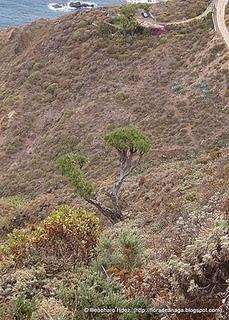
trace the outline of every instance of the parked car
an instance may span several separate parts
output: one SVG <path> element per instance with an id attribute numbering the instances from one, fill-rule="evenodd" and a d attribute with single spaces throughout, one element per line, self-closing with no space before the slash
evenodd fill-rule
<path id="1" fill-rule="evenodd" d="M 145 18 L 151 17 L 149 16 L 151 15 L 147 12 L 141 12 L 141 15 Z"/>
<path id="2" fill-rule="evenodd" d="M 155 24 L 150 27 L 150 28 L 152 32 L 153 35 L 158 35 L 164 32 L 166 32 L 166 29 L 164 25 L 156 24 Z"/>

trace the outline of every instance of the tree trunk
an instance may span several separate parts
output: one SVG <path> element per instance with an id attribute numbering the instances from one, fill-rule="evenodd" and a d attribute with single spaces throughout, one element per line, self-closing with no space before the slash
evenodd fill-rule
<path id="1" fill-rule="evenodd" d="M 120 209 L 119 211 L 118 207 L 117 210 L 114 208 L 108 208 L 104 206 L 97 200 L 93 198 L 89 198 L 91 199 L 84 199 L 86 200 L 91 204 L 95 206 L 102 214 L 110 220 L 113 224 L 118 222 L 122 220 L 123 220 L 123 216 Z"/>

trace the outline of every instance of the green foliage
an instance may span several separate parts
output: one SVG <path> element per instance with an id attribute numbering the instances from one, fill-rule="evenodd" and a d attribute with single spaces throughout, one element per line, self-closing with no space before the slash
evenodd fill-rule
<path id="1" fill-rule="evenodd" d="M 113 267 L 117 267 L 123 269 L 132 270 L 138 268 L 142 266 L 144 262 L 144 247 L 142 239 L 138 231 L 133 228 L 126 227 L 121 229 L 118 235 L 115 235 L 115 239 L 111 236 L 106 235 L 102 236 L 99 243 L 97 247 L 97 265 L 99 268 L 103 266 L 107 268 Z"/>
<path id="2" fill-rule="evenodd" d="M 25 248 L 27 244 L 30 240 L 30 238 L 28 234 L 25 230 L 21 230 L 15 229 L 8 235 L 8 238 L 7 243 L 0 246 L 0 251 L 1 251 L 6 254 L 17 254 L 18 250 L 20 250 L 20 248 Z"/>
<path id="3" fill-rule="evenodd" d="M 17 320 L 28 320 L 31 318 L 32 314 L 36 309 L 36 304 L 34 300 L 30 300 L 26 299 L 23 295 L 18 297 L 17 297 L 15 301 L 14 302 L 14 319 Z"/>
<path id="4" fill-rule="evenodd" d="M 78 154 L 70 153 L 69 153 L 58 158 L 57 163 L 57 167 L 60 173 L 67 178 L 74 188 L 76 193 L 78 193 L 81 197 L 86 198 L 90 197 L 90 196 L 94 190 L 94 188 L 92 184 L 88 181 L 86 179 L 82 171 L 81 170 L 82 166 L 86 164 L 87 160 L 84 156 Z"/>
<path id="5" fill-rule="evenodd" d="M 58 169 L 59 169 L 61 174 L 63 175 L 67 175 L 69 171 L 70 168 L 74 167 L 78 167 L 81 169 L 87 162 L 87 158 L 82 155 L 73 153 L 69 153 L 60 157 L 57 161 Z"/>
<path id="6" fill-rule="evenodd" d="M 91 312 L 85 313 L 83 310 L 86 308 L 104 308 L 112 310 L 118 308 L 123 308 L 132 310 L 135 308 L 146 308 L 147 302 L 144 298 L 138 297 L 140 298 L 128 300 L 124 295 L 122 291 L 122 285 L 108 277 L 103 273 L 94 271 L 89 268 L 82 279 L 82 281 L 79 286 L 76 293 L 77 298 L 76 311 L 76 320 L 87 319 L 97 319 L 101 320 L 105 319 L 134 320 L 138 320 L 140 315 L 132 312 L 128 313 L 105 312 L 101 313 L 95 313 Z M 140 318 L 143 319 L 147 319 L 147 315 Z"/>
<path id="7" fill-rule="evenodd" d="M 151 4 L 145 3 L 139 3 L 135 4 L 128 3 L 121 5 L 119 9 L 120 14 L 121 14 L 129 18 L 134 18 L 134 17 L 136 13 L 139 8 L 145 10 L 147 13 L 150 10 L 151 6 Z"/>
<path id="8" fill-rule="evenodd" d="M 28 202 L 26 199 L 18 195 L 17 196 L 1 197 L 0 200 L 0 204 L 7 204 L 12 205 L 12 206 L 20 209 L 24 207 Z"/>
<path id="9" fill-rule="evenodd" d="M 102 36 L 107 37 L 111 35 L 117 31 L 114 25 L 105 23 L 102 23 L 99 27 L 99 32 Z"/>
<path id="10" fill-rule="evenodd" d="M 130 127 L 125 127 L 123 128 L 119 128 L 112 130 L 106 134 L 105 139 L 106 143 L 111 146 L 118 150 L 120 152 L 125 152 L 129 151 L 134 153 L 137 152 L 141 154 L 144 154 L 148 152 L 150 148 L 150 142 L 149 140 L 139 129 Z"/>
<path id="11" fill-rule="evenodd" d="M 75 320 L 97 319 L 102 320 L 108 319 L 131 320 L 139 320 L 139 314 L 130 312 L 129 313 L 103 312 L 101 313 L 85 312 L 84 308 L 104 308 L 109 309 L 124 308 L 133 310 L 135 308 L 146 308 L 149 302 L 145 296 L 127 296 L 123 282 L 118 280 L 110 274 L 108 269 L 118 265 L 120 272 L 130 270 L 142 265 L 144 258 L 143 259 L 144 250 L 140 236 L 136 230 L 132 228 L 124 228 L 112 236 L 102 236 L 97 247 L 97 256 L 93 263 L 85 269 L 79 267 L 77 274 L 79 276 L 74 295 L 71 288 L 62 289 L 59 296 L 64 304 L 75 310 Z M 147 319 L 147 315 L 143 315 L 141 319 Z M 128 274 L 134 276 L 130 271 Z M 71 301 L 70 305 L 67 300 Z"/>
<path id="12" fill-rule="evenodd" d="M 13 255 L 17 261 L 21 261 L 30 256 L 40 255 L 40 259 L 44 259 L 48 255 L 52 255 L 57 257 L 60 259 L 69 259 L 74 263 L 81 261 L 86 262 L 92 258 L 94 248 L 96 244 L 100 228 L 98 219 L 95 214 L 86 211 L 82 209 L 77 210 L 68 206 L 63 206 L 53 212 L 50 216 L 37 226 L 34 231 L 30 233 L 23 230 L 15 230 L 9 235 L 9 239 L 2 247 L 2 253 L 9 255 Z"/>
<path id="13" fill-rule="evenodd" d="M 217 227 L 220 229 L 222 229 L 226 231 L 229 231 L 229 220 L 221 220 L 217 221 Z"/>
<path id="14" fill-rule="evenodd" d="M 103 35 L 109 36 L 110 34 L 117 33 L 120 35 L 125 36 L 134 36 L 138 34 L 144 34 L 145 32 L 145 28 L 141 27 L 138 22 L 135 18 L 136 11 L 139 7 L 138 5 L 134 4 L 123 4 L 119 9 L 119 14 L 114 18 L 110 19 L 108 23 L 104 23 L 100 28 L 100 33 Z"/>
<path id="15" fill-rule="evenodd" d="M 135 15 L 137 9 L 137 5 L 135 4 L 124 4 L 120 6 L 120 14 L 121 14 L 128 18 L 133 18 Z"/>
<path id="16" fill-rule="evenodd" d="M 115 282 L 113 282 L 100 272 L 96 272 L 89 268 L 84 275 L 80 284 L 77 290 L 78 307 L 82 307 L 81 308 L 93 306 L 93 307 L 106 306 L 109 300 L 109 297 L 113 297 L 114 301 L 115 300 L 114 296 L 116 296 L 120 293 L 121 289 Z M 105 304 L 105 297 L 107 302 Z"/>
<path id="17" fill-rule="evenodd" d="M 124 15 L 121 15 L 117 17 L 114 22 L 115 26 L 119 29 L 120 33 L 124 35 L 130 34 L 133 35 L 137 30 L 137 29 L 139 26 L 138 22 L 132 18 L 128 17 Z"/>

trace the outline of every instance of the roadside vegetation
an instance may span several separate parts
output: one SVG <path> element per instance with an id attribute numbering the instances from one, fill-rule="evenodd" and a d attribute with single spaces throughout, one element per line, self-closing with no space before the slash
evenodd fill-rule
<path id="1" fill-rule="evenodd" d="M 151 5 L 143 4 L 123 4 L 120 8 L 115 11 L 108 20 L 103 22 L 100 27 L 100 33 L 104 36 L 112 36 L 116 35 L 117 36 L 130 37 L 149 36 L 150 32 L 146 29 L 139 25 L 137 21 L 135 16 L 138 9 L 143 9 L 149 11 Z"/>

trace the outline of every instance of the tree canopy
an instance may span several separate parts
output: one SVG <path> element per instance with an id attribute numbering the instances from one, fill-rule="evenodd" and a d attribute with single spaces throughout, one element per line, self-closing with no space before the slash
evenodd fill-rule
<path id="1" fill-rule="evenodd" d="M 138 129 L 133 127 L 125 127 L 123 128 L 117 128 L 110 131 L 106 134 L 105 139 L 106 143 L 111 146 L 113 147 L 120 152 L 127 152 L 129 151 L 133 153 L 137 153 L 137 152 L 142 155 L 146 153 L 150 150 L 150 142 L 148 138 Z"/>
<path id="2" fill-rule="evenodd" d="M 94 189 L 92 184 L 88 181 L 86 180 L 85 176 L 81 170 L 83 166 L 87 161 L 86 157 L 83 156 L 78 154 L 72 153 L 64 155 L 57 159 L 57 167 L 59 171 L 62 175 L 66 177 L 73 186 L 76 192 L 77 193 L 84 198 L 88 198 L 92 193 Z"/>
<path id="3" fill-rule="evenodd" d="M 83 166 L 87 163 L 87 159 L 83 156 L 79 154 L 71 153 L 61 156 L 57 161 L 57 166 L 60 173 L 68 179 L 68 180 L 74 188 L 75 192 L 83 198 L 89 203 L 95 206 L 102 213 L 113 223 L 117 222 L 123 219 L 122 209 L 120 202 L 120 191 L 126 179 L 139 164 L 143 155 L 149 151 L 150 147 L 150 141 L 139 129 L 130 127 L 124 127 L 111 130 L 105 136 L 105 142 L 110 146 L 115 148 L 119 154 L 119 173 L 110 191 L 108 191 L 104 194 L 109 198 L 110 203 L 107 207 L 106 202 L 98 200 L 98 192 L 90 181 L 87 180 L 82 170 Z"/>

